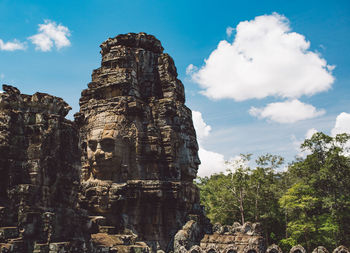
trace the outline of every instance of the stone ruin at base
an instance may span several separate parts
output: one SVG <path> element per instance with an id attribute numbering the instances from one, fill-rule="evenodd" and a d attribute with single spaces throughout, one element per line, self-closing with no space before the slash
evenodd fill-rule
<path id="1" fill-rule="evenodd" d="M 193 183 L 199 165 L 198 146 L 190 109 L 185 106 L 184 86 L 177 77 L 177 70 L 171 57 L 164 53 L 160 42 L 155 37 L 142 33 L 136 34 L 130 33 L 107 40 L 101 44 L 102 66 L 92 72 L 92 80 L 82 92 L 80 100 L 80 112 L 76 113 L 74 122 L 64 119 L 71 108 L 62 99 L 43 93 L 24 95 L 15 87 L 3 85 L 4 92 L 0 94 L 0 252 L 28 252 L 43 253 L 76 252 L 96 253 L 101 252 L 190 252 L 261 253 L 266 252 L 281 253 L 277 245 L 266 248 L 259 224 L 246 223 L 242 226 L 236 223 L 232 226 L 211 225 L 200 205 L 199 190 Z M 337 253 L 349 252 L 345 248 L 338 248 Z M 294 253 L 302 253 L 303 247 L 294 249 Z"/>

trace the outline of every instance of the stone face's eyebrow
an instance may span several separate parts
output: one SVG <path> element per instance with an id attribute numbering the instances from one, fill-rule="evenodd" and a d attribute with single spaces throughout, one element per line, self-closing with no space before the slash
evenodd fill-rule
<path id="1" fill-rule="evenodd" d="M 116 136 L 116 131 L 112 130 L 104 130 L 102 133 L 101 139 L 102 138 L 109 138 L 114 139 Z"/>

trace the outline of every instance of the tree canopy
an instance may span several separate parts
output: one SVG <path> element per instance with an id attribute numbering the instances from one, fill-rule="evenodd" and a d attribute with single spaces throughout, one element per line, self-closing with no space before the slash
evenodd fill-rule
<path id="1" fill-rule="evenodd" d="M 299 157 L 285 168 L 282 168 L 284 161 L 282 157 L 276 155 L 268 154 L 258 157 L 255 161 L 255 167 L 250 167 L 252 154 L 243 154 L 237 159 L 226 162 L 227 169 L 226 173 L 215 174 L 210 177 L 198 178 L 197 183 L 201 192 L 201 201 L 204 206 L 208 216 L 212 222 L 219 222 L 223 224 L 231 224 L 236 221 L 244 222 L 249 221 L 262 223 L 268 243 L 277 243 L 286 250 L 297 244 L 303 245 L 307 250 L 311 250 L 317 246 L 322 245 L 330 249 L 342 244 L 349 246 L 350 240 L 350 162 L 348 146 L 350 135 L 342 134 L 332 137 L 320 132 L 314 134 L 310 139 L 306 139 L 301 146 L 302 150 L 306 154 L 304 158 Z"/>

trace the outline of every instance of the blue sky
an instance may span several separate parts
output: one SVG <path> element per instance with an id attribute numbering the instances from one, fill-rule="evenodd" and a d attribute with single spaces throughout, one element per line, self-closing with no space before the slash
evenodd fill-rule
<path id="1" fill-rule="evenodd" d="M 24 93 L 31 94 L 37 91 L 45 92 L 64 98 L 73 108 L 69 118 L 79 109 L 78 103 L 81 90 L 87 87 L 93 69 L 100 66 L 99 44 L 103 41 L 120 33 L 143 32 L 153 34 L 161 41 L 166 52 L 174 58 L 180 78 L 185 85 L 187 106 L 198 113 L 194 117 L 200 144 L 203 164 L 199 171 L 202 176 L 223 170 L 222 162 L 243 153 L 263 154 L 267 152 L 284 156 L 288 162 L 301 152 L 296 148 L 302 140 L 316 130 L 330 134 L 349 130 L 350 120 L 350 49 L 350 1 L 151 1 L 98 0 L 50 1 L 22 1 L 0 0 L 0 81 L 17 87 Z M 242 62 L 241 56 L 250 58 Z M 265 29 L 263 34 L 260 29 Z"/>

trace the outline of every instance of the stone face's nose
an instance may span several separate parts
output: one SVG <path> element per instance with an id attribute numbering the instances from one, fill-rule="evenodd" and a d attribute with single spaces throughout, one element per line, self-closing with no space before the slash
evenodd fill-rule
<path id="1" fill-rule="evenodd" d="M 95 153 L 94 154 L 96 159 L 100 159 L 104 158 L 104 154 L 105 154 L 103 150 L 101 148 L 100 142 L 99 144 L 98 142 Z"/>
<path id="2" fill-rule="evenodd" d="M 201 162 L 198 156 L 199 155 L 194 155 L 194 162 L 197 166 L 201 164 Z"/>

